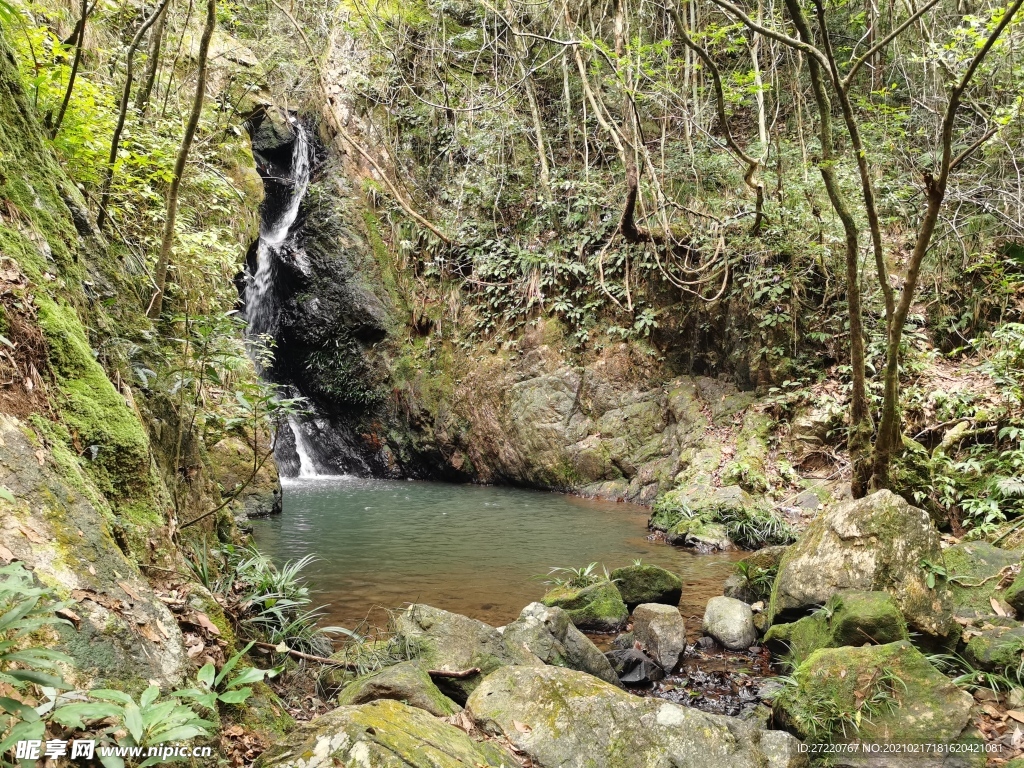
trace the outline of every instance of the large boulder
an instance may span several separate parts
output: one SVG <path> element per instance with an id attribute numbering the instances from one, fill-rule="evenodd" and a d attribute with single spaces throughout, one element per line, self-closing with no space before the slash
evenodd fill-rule
<path id="1" fill-rule="evenodd" d="M 763 732 L 731 718 L 707 714 L 658 699 L 634 696 L 588 675 L 555 667 L 533 668 L 502 668 L 487 678 L 468 700 L 467 708 L 479 726 L 492 735 L 504 735 L 516 748 L 527 754 L 538 768 L 584 768 L 591 766 L 622 768 L 703 768 L 727 765 L 731 768 L 795 768 L 806 765 L 806 756 L 797 754 L 797 741 L 786 733 L 769 738 L 770 748 L 763 751 L 757 742 Z"/>
<path id="2" fill-rule="evenodd" d="M 520 645 L 506 642 L 499 630 L 480 621 L 422 604 L 414 604 L 398 615 L 395 624 L 396 639 L 407 647 L 415 649 L 417 658 L 429 669 L 456 672 L 477 668 L 481 672 L 462 678 L 438 678 L 437 685 L 448 696 L 461 704 L 486 675 L 503 665 L 544 665 L 539 659 Z"/>
<path id="3" fill-rule="evenodd" d="M 1024 660 L 1024 627 L 996 627 L 984 630 L 980 634 L 972 636 L 967 643 L 963 654 L 964 658 L 972 667 L 1000 673 L 1008 671 L 1012 674 L 1016 673 Z"/>
<path id="4" fill-rule="evenodd" d="M 420 662 L 409 661 L 386 667 L 378 672 L 358 678 L 345 687 L 338 696 L 338 706 L 364 704 L 374 701 L 385 699 L 400 701 L 417 708 L 422 709 L 437 717 L 451 716 L 462 709 L 454 702 L 443 694 L 432 681 Z"/>
<path id="5" fill-rule="evenodd" d="M 491 744 L 475 742 L 462 730 L 438 720 L 425 711 L 391 700 L 380 700 L 361 706 L 343 706 L 302 725 L 291 734 L 285 743 L 272 747 L 261 755 L 256 764 L 260 768 L 333 768 L 337 766 L 371 766 L 375 768 L 468 768 L 512 768 L 518 764 L 505 753 Z"/>
<path id="6" fill-rule="evenodd" d="M 562 608 L 566 611 L 575 626 L 584 630 L 609 633 L 618 631 L 625 625 L 629 614 L 627 607 L 614 583 L 607 581 L 581 588 L 575 588 L 567 586 L 557 586 L 544 595 L 541 601 L 545 606 Z"/>
<path id="7" fill-rule="evenodd" d="M 985 542 L 963 542 L 944 550 L 943 563 L 947 584 L 951 592 L 955 613 L 960 617 L 975 618 L 995 615 L 991 603 L 992 598 L 1003 599 L 1009 590 L 1001 590 L 1002 576 L 1008 569 L 1020 562 L 1021 553 L 1004 550 Z"/>
<path id="8" fill-rule="evenodd" d="M 777 654 L 784 654 L 794 666 L 801 663 L 816 650 L 823 648 L 872 644 L 887 644 L 909 638 L 906 624 L 891 595 L 884 592 L 845 591 L 835 594 L 823 609 L 794 623 L 773 625 L 764 636 L 765 643 Z"/>
<path id="9" fill-rule="evenodd" d="M 636 606 L 645 603 L 661 603 L 673 606 L 678 606 L 682 593 L 682 581 L 679 576 L 663 568 L 652 565 L 638 564 L 613 570 L 610 575 L 629 610 L 633 610 Z"/>
<path id="10" fill-rule="evenodd" d="M 773 589 L 769 611 L 774 618 L 795 618 L 826 602 L 839 590 L 885 591 L 891 594 L 910 625 L 919 632 L 934 639 L 946 639 L 954 630 L 951 595 L 948 589 L 927 570 L 927 563 L 942 563 L 942 553 L 939 536 L 927 513 L 910 505 L 902 498 L 888 491 L 880 491 L 862 499 L 835 505 L 812 522 L 800 541 L 788 548 L 780 564 L 780 570 Z"/>
<path id="11" fill-rule="evenodd" d="M 855 648 L 822 649 L 813 653 L 792 675 L 793 685 L 787 687 L 774 699 L 773 708 L 789 729 L 802 738 L 821 743 L 845 743 L 853 741 L 882 744 L 947 744 L 957 740 L 969 722 L 973 699 L 937 670 L 920 651 L 905 640 L 890 644 Z"/>
<path id="12" fill-rule="evenodd" d="M 503 632 L 503 639 L 507 647 L 514 645 L 521 646 L 547 664 L 573 669 L 591 674 L 607 682 L 618 685 L 618 677 L 604 654 L 578 629 L 573 625 L 567 612 L 557 607 L 551 607 L 535 602 L 525 607 L 517 620 L 506 626 Z"/>
<path id="13" fill-rule="evenodd" d="M 716 551 L 725 551 L 733 549 L 734 545 L 729 537 L 727 528 L 723 524 L 709 521 L 698 517 L 682 519 L 666 532 L 666 540 L 672 545 L 690 547 L 702 553 L 708 553 Z"/>
<path id="14" fill-rule="evenodd" d="M 758 636 L 753 621 L 753 614 L 749 605 L 740 600 L 719 595 L 709 600 L 706 606 L 702 627 L 705 634 L 710 636 L 727 649 L 737 651 L 746 649 L 755 644 Z"/>
<path id="15" fill-rule="evenodd" d="M 639 605 L 633 613 L 633 634 L 635 642 L 638 642 L 656 663 L 669 673 L 677 666 L 686 646 L 686 629 L 684 620 L 677 607 L 652 603 Z"/>

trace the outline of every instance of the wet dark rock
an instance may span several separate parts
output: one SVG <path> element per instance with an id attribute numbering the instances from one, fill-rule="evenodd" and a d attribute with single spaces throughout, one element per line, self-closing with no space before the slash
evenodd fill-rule
<path id="1" fill-rule="evenodd" d="M 643 685 L 665 678 L 665 671 L 641 651 L 636 649 L 613 650 L 605 654 L 606 657 L 622 683 L 629 685 Z"/>

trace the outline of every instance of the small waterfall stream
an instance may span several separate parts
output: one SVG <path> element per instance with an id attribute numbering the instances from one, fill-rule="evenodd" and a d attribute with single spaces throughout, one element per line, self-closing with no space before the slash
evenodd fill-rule
<path id="1" fill-rule="evenodd" d="M 254 342 L 264 335 L 275 335 L 278 329 L 279 302 L 275 288 L 278 276 L 278 264 L 287 258 L 301 262 L 303 256 L 295 242 L 293 229 L 310 182 L 313 148 L 307 130 L 299 121 L 292 119 L 291 124 L 295 134 L 287 189 L 283 204 L 274 212 L 264 213 L 257 245 L 255 271 L 246 275 L 246 316 L 248 323 L 247 335 Z M 295 417 L 289 417 L 288 422 L 298 461 L 298 476 L 307 478 L 319 476 L 313 449 L 303 432 L 302 423 Z M 260 368 L 259 355 L 253 354 L 254 363 Z"/>
<path id="2" fill-rule="evenodd" d="M 248 323 L 248 335 L 254 338 L 264 334 L 273 334 L 276 329 L 277 313 L 278 309 L 274 291 L 278 260 L 288 257 L 291 232 L 310 181 L 312 147 L 305 127 L 296 120 L 293 124 L 295 135 L 291 167 L 291 187 L 286 203 L 273 218 L 263 217 L 257 249 L 257 261 L 255 274 L 248 277 L 246 293 L 246 311 Z"/>

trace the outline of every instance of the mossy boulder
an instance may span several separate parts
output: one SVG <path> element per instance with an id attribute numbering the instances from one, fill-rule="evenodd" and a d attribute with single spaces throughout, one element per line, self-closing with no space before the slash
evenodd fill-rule
<path id="1" fill-rule="evenodd" d="M 946 549 L 943 553 L 942 564 L 945 570 L 946 582 L 951 592 L 955 613 L 961 617 L 974 618 L 994 615 L 990 600 L 994 597 L 1005 600 L 1005 592 L 1000 592 L 1001 575 L 1005 569 L 1020 562 L 1021 553 L 1001 549 L 986 542 L 963 542 Z"/>
<path id="2" fill-rule="evenodd" d="M 917 744 L 947 744 L 958 740 L 969 721 L 973 699 L 937 670 L 920 651 L 905 640 L 890 644 L 855 648 L 820 649 L 811 654 L 792 674 L 794 685 L 786 687 L 773 701 L 773 710 L 789 730 L 801 738 L 818 742 L 845 742 Z"/>
<path id="3" fill-rule="evenodd" d="M 422 604 L 414 604 L 397 616 L 395 623 L 395 638 L 406 648 L 414 649 L 416 657 L 426 668 L 459 672 L 478 667 L 481 673 L 462 678 L 438 678 L 437 685 L 446 695 L 461 704 L 486 675 L 505 665 L 533 665 L 540 666 L 544 663 L 522 646 L 507 642 L 497 629 L 477 620 Z"/>
<path id="4" fill-rule="evenodd" d="M 964 657 L 973 667 L 1001 673 L 1005 670 L 1017 671 L 1024 659 L 1024 627 L 1017 626 L 1012 628 L 1000 627 L 985 630 L 969 639 L 963 653 Z"/>
<path id="5" fill-rule="evenodd" d="M 376 768 L 512 768 L 518 764 L 507 754 L 490 743 L 474 742 L 464 731 L 436 719 L 426 711 L 391 700 L 380 700 L 360 706 L 343 706 L 298 727 L 286 741 L 264 752 L 255 764 L 260 768 L 332 768 L 336 766 L 370 766 Z"/>
<path id="6" fill-rule="evenodd" d="M 364 704 L 383 699 L 395 700 L 426 711 L 437 717 L 451 716 L 462 709 L 457 704 L 443 694 L 433 682 L 420 662 L 410 661 L 386 667 L 381 671 L 358 678 L 345 687 L 338 696 L 337 702 L 339 706 Z"/>
<path id="7" fill-rule="evenodd" d="M 724 525 L 699 518 L 691 518 L 678 521 L 666 534 L 667 541 L 673 545 L 690 547 L 704 553 L 715 551 L 723 551 L 733 549 L 733 544 Z"/>
<path id="8" fill-rule="evenodd" d="M 872 644 L 887 644 L 909 638 L 906 623 L 891 595 L 881 592 L 844 591 L 833 596 L 823 609 L 794 623 L 774 625 L 765 633 L 765 642 L 775 653 L 786 656 L 791 663 L 798 665 L 816 650 L 823 648 Z"/>
<path id="9" fill-rule="evenodd" d="M 486 733 L 504 737 L 539 766 L 605 766 L 619 768 L 649 768 L 723 766 L 734 768 L 795 768 L 806 765 L 806 756 L 798 755 L 796 739 L 786 733 L 769 737 L 770 751 L 759 746 L 764 733 L 730 718 L 708 714 L 658 699 L 635 696 L 588 675 L 556 667 L 531 668 L 508 667 L 491 674 L 467 701 L 467 710 Z"/>
<path id="10" fill-rule="evenodd" d="M 939 535 L 926 512 L 910 505 L 902 498 L 888 491 L 880 491 L 861 499 L 832 506 L 812 522 L 799 541 L 788 548 L 781 561 L 772 592 L 769 612 L 775 622 L 794 619 L 829 600 L 837 591 L 850 590 L 888 592 L 911 627 L 932 639 L 945 641 L 955 635 L 951 593 L 940 580 L 931 587 L 925 562 L 942 563 L 942 554 Z"/>
<path id="11" fill-rule="evenodd" d="M 629 613 L 627 607 L 615 585 L 609 581 L 604 581 L 581 589 L 567 586 L 557 586 L 544 595 L 541 601 L 545 606 L 562 608 L 566 611 L 574 625 L 580 629 L 608 633 L 619 631 L 626 623 Z"/>
<path id="12" fill-rule="evenodd" d="M 736 572 L 728 577 L 723 587 L 723 595 L 752 604 L 759 601 L 767 601 L 770 597 L 772 586 L 778 571 L 779 564 L 787 548 L 786 546 L 770 546 L 754 552 L 737 563 Z"/>
<path id="13" fill-rule="evenodd" d="M 630 611 L 641 603 L 661 603 L 674 606 L 678 605 L 682 594 L 682 580 L 678 575 L 658 566 L 641 564 L 614 569 L 610 575 Z"/>
<path id="14" fill-rule="evenodd" d="M 574 626 L 567 612 L 561 608 L 548 606 L 535 602 L 525 607 L 517 620 L 505 626 L 502 636 L 505 643 L 524 647 L 546 664 L 564 667 L 588 673 L 615 685 L 619 684 L 618 678 L 604 654 L 578 629 Z"/>
<path id="15" fill-rule="evenodd" d="M 212 466 L 214 479 L 219 483 L 223 496 L 237 495 L 229 506 L 237 517 L 250 518 L 265 517 L 282 511 L 282 491 L 276 465 L 271 461 L 266 461 L 254 471 L 254 457 L 252 447 L 236 437 L 229 436 L 216 443 L 209 451 L 209 458 Z"/>
<path id="16" fill-rule="evenodd" d="M 1018 616 L 1024 617 L 1024 575 L 1018 574 L 1011 584 L 1002 593 L 1001 598 L 1015 610 Z"/>

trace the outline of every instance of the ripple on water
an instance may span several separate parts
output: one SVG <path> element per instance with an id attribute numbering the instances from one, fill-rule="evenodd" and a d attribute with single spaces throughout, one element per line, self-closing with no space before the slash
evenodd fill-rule
<path id="1" fill-rule="evenodd" d="M 354 628 L 367 618 L 378 627 L 387 622 L 385 609 L 421 601 L 499 626 L 515 618 L 524 606 L 542 595 L 546 587 L 535 577 L 553 566 L 580 566 L 595 561 L 613 569 L 638 559 L 676 571 L 685 581 L 680 609 L 688 617 L 701 617 L 707 598 L 721 593 L 721 586 L 738 554 L 697 555 L 646 539 L 648 510 L 639 506 L 522 489 L 333 476 L 284 480 L 283 514 L 253 523 L 259 548 L 279 563 L 312 554 L 319 559 L 306 571 L 322 602 L 327 604 L 330 623 Z"/>

